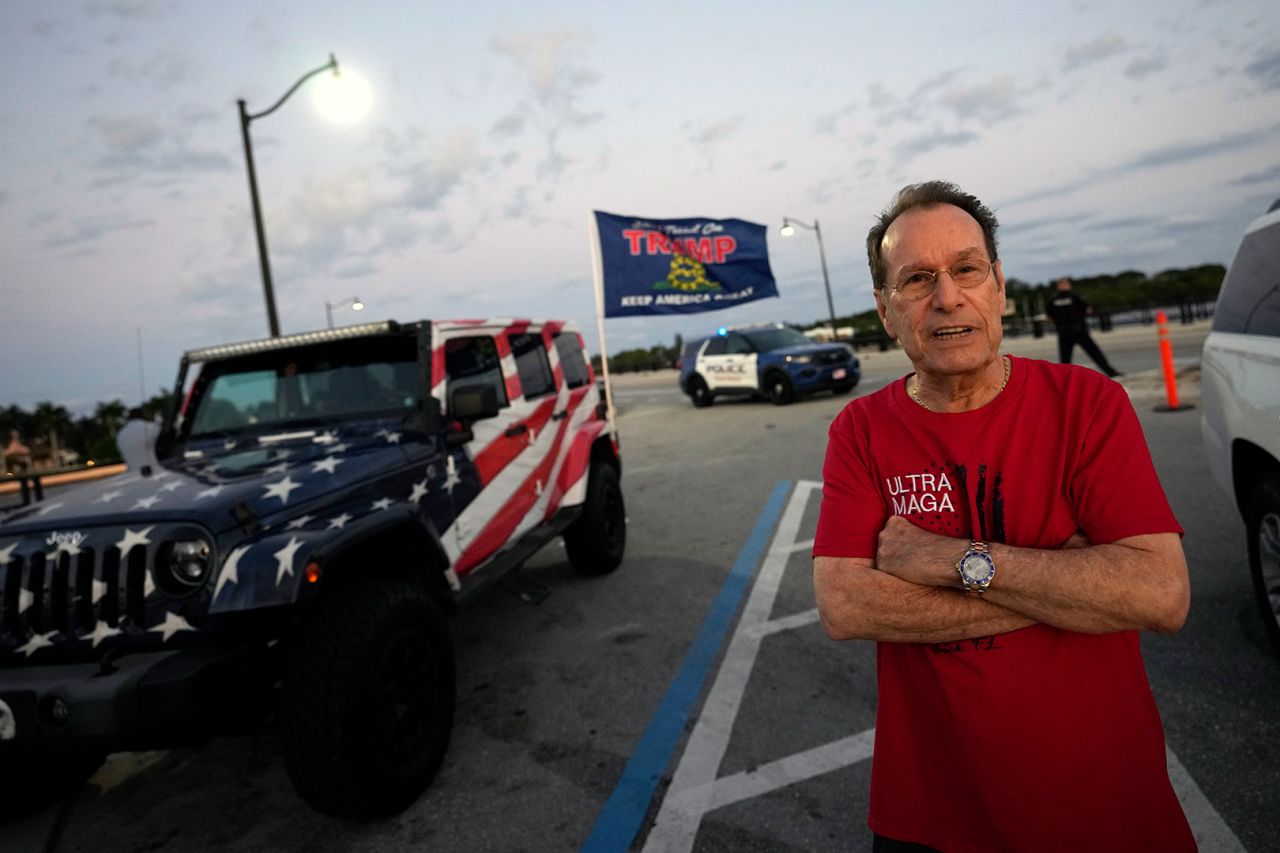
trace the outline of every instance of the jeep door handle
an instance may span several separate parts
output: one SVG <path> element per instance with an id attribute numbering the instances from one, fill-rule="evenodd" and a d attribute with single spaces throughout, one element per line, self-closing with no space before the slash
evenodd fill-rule
<path id="1" fill-rule="evenodd" d="M 528 432 L 528 426 L 524 423 L 520 423 L 508 427 L 504 432 L 504 436 L 509 437 L 514 437 Z"/>
<path id="2" fill-rule="evenodd" d="M 568 409 L 558 412 L 554 413 L 551 417 L 552 421 L 557 421 L 565 418 L 568 414 Z"/>

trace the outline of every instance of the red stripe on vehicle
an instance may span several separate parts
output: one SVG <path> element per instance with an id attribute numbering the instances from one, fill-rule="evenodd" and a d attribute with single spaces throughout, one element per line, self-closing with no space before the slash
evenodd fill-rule
<path id="1" fill-rule="evenodd" d="M 492 442 L 475 457 L 475 464 L 481 484 L 485 486 L 513 460 L 528 448 L 527 433 L 512 437 L 503 436 Z M 549 399 L 542 402 L 525 420 L 518 422 L 535 431 L 541 433 L 549 420 L 554 410 L 555 400 Z"/>
<path id="2" fill-rule="evenodd" d="M 462 576 L 507 541 L 513 532 L 535 504 L 539 496 L 535 483 L 542 481 L 545 489 L 551 486 L 545 482 L 553 466 L 564 438 L 568 419 L 561 421 L 553 447 L 497 513 L 491 519 L 471 543 L 459 556 L 454 565 L 457 573 Z"/>

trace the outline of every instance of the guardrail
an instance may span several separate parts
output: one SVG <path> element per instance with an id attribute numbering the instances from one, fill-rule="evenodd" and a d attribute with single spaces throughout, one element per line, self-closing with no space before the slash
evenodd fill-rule
<path id="1" fill-rule="evenodd" d="M 43 500 L 45 488 L 75 482 L 98 479 L 118 475 L 128 469 L 122 462 L 116 464 L 55 468 L 7 474 L 0 478 L 0 495 L 20 493 L 21 501 L 17 506 L 24 506 L 32 502 L 32 496 L 36 502 Z"/>

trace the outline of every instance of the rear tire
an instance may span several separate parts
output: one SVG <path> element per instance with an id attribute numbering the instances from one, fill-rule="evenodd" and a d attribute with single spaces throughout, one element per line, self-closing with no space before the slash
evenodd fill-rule
<path id="1" fill-rule="evenodd" d="M 425 591 L 413 582 L 391 580 L 358 584 L 319 600 L 289 647 L 280 726 L 287 769 L 299 796 L 312 808 L 329 815 L 363 818 L 386 816 L 401 812 L 421 795 L 441 767 L 449 739 L 455 706 L 455 665 L 447 624 Z"/>
<path id="2" fill-rule="evenodd" d="M 587 492 L 581 515 L 566 529 L 563 536 L 570 565 L 578 574 L 591 576 L 607 574 L 619 567 L 625 551 L 626 531 L 625 509 L 617 471 L 607 462 L 593 462 L 588 475 Z"/>
<path id="3" fill-rule="evenodd" d="M 711 406 L 714 398 L 704 379 L 700 376 L 695 374 L 689 381 L 688 386 L 688 393 L 694 406 L 698 408 L 703 408 Z"/>
<path id="4" fill-rule="evenodd" d="M 1249 558 L 1256 597 L 1273 650 L 1280 655 L 1280 478 L 1274 475 L 1256 488 L 1250 501 L 1246 519 Z"/>

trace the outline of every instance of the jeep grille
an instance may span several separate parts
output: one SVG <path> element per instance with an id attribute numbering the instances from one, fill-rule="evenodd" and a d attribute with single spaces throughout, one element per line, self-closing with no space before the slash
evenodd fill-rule
<path id="1" fill-rule="evenodd" d="M 76 553 L 39 549 L 27 552 L 15 551 L 7 564 L 0 566 L 0 587 L 3 597 L 0 612 L 0 637 L 7 645 L 20 643 L 30 634 L 57 631 L 69 639 L 92 633 L 98 620 L 114 627 L 145 624 L 146 573 L 153 546 L 135 545 L 125 555 L 113 545 L 100 549 L 85 546 Z"/>

